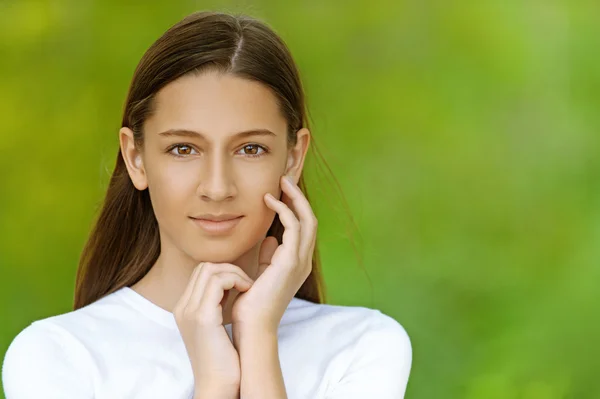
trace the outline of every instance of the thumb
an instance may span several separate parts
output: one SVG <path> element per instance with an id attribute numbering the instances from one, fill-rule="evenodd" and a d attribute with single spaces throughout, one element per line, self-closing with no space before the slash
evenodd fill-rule
<path id="1" fill-rule="evenodd" d="M 276 237 L 272 236 L 267 236 L 263 241 L 260 248 L 259 253 L 258 268 L 256 278 L 258 278 L 271 263 L 271 260 L 275 252 L 279 245 Z"/>

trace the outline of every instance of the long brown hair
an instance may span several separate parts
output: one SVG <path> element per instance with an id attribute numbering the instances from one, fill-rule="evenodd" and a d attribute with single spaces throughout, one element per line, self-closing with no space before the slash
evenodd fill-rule
<path id="1" fill-rule="evenodd" d="M 135 70 L 124 107 L 122 126 L 130 128 L 134 133 L 136 145 L 143 145 L 143 124 L 154 110 L 156 93 L 170 82 L 186 74 L 195 74 L 211 69 L 262 83 L 272 90 L 287 121 L 287 139 L 289 148 L 296 144 L 298 130 L 304 127 L 310 128 L 305 96 L 296 65 L 285 43 L 267 24 L 248 16 L 203 10 L 189 15 L 171 27 L 146 51 Z M 160 254 L 159 230 L 147 188 L 141 192 L 132 185 L 120 150 L 101 210 L 81 255 L 77 272 L 74 299 L 74 309 L 81 308 L 123 287 L 135 284 L 150 270 Z M 313 250 L 312 271 L 295 296 L 316 303 L 325 303 L 325 287 L 321 271 L 318 242 Z M 266 235 L 274 235 L 281 245 L 284 227 L 276 216 Z M 303 174 L 299 180 L 299 188 L 309 198 Z M 315 144 L 313 135 L 310 148 L 315 152 Z"/>

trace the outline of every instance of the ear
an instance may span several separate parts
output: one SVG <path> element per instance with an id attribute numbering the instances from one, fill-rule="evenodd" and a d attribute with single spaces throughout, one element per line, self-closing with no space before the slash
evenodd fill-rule
<path id="1" fill-rule="evenodd" d="M 310 142 L 310 132 L 307 128 L 303 128 L 297 131 L 297 141 L 296 146 L 289 150 L 285 174 L 291 177 L 296 184 L 298 183 L 303 167 L 305 158 Z"/>
<path id="2" fill-rule="evenodd" d="M 134 186 L 140 191 L 145 189 L 148 187 L 146 171 L 144 167 L 142 153 L 135 145 L 133 131 L 126 127 L 122 127 L 119 131 L 119 137 L 121 152 L 121 154 L 124 160 L 130 177 Z"/>

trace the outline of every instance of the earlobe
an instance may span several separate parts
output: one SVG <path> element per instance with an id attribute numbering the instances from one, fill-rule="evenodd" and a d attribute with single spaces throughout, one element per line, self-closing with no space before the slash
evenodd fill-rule
<path id="1" fill-rule="evenodd" d="M 145 189 L 148 187 L 146 174 L 143 162 L 142 154 L 135 145 L 133 131 L 126 127 L 122 127 L 119 132 L 119 137 L 121 152 L 124 161 L 129 175 L 134 186 L 140 191 Z"/>

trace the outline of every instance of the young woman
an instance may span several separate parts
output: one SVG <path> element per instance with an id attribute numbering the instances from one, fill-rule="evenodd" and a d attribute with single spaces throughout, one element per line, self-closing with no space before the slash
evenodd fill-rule
<path id="1" fill-rule="evenodd" d="M 317 220 L 306 197 L 302 171 L 310 139 L 303 91 L 297 69 L 286 45 L 268 26 L 250 17 L 213 12 L 197 12 L 174 25 L 146 51 L 133 76 L 119 133 L 120 149 L 102 210 L 82 255 L 77 277 L 73 311 L 33 322 L 17 335 L 8 349 L 3 365 L 3 384 L 7 399 L 226 398 L 375 398 L 382 399 L 403 398 L 413 357 L 409 338 L 399 322 L 373 308 L 325 305 L 316 240 Z"/>

